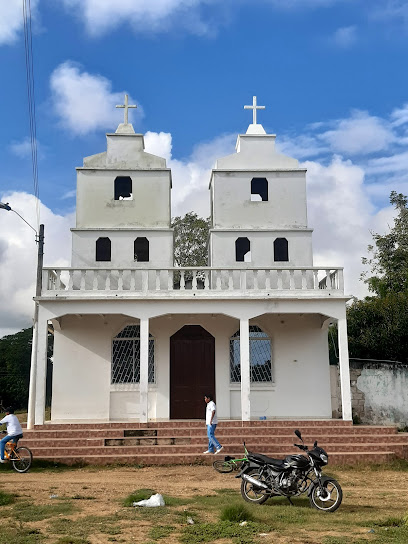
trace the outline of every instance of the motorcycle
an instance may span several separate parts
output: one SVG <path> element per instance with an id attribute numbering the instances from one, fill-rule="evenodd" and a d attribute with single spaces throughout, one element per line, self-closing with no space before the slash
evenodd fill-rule
<path id="1" fill-rule="evenodd" d="M 304 443 L 300 431 L 295 429 L 295 434 L 303 444 L 293 444 L 306 454 L 290 455 L 282 460 L 271 458 L 264 455 L 247 451 L 247 460 L 243 464 L 240 472 L 235 478 L 241 478 L 241 494 L 244 500 L 251 503 L 262 504 L 271 497 L 278 496 L 285 496 L 293 506 L 291 498 L 307 493 L 312 507 L 325 512 L 335 512 L 342 502 L 342 490 L 340 485 L 335 479 L 322 475 L 322 467 L 328 464 L 328 454 L 314 442 L 314 447 L 310 450 Z"/>

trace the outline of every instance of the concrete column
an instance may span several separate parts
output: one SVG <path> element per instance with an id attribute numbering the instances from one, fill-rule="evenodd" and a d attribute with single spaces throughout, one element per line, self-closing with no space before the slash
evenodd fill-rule
<path id="1" fill-rule="evenodd" d="M 348 345 L 347 328 L 346 315 L 344 317 L 338 320 L 338 337 L 339 359 L 340 380 L 342 404 L 342 416 L 343 420 L 352 421 L 352 411 L 351 396 L 350 379 L 349 360 Z"/>
<path id="2" fill-rule="evenodd" d="M 149 351 L 149 318 L 142 318 L 140 321 L 140 394 L 139 421 L 145 424 L 148 420 L 148 373 Z"/>
<path id="3" fill-rule="evenodd" d="M 38 330 L 38 302 L 35 302 L 35 310 L 33 324 L 32 350 L 31 353 L 30 376 L 29 389 L 28 406 L 27 425 L 27 429 L 31 429 L 34 427 L 35 417 L 36 380 L 37 364 L 37 352 Z"/>
<path id="4" fill-rule="evenodd" d="M 47 366 L 48 327 L 48 322 L 44 310 L 40 307 L 38 308 L 37 333 L 37 339 L 35 385 L 35 406 L 34 423 L 37 425 L 43 425 L 45 421 L 46 382 Z"/>
<path id="5" fill-rule="evenodd" d="M 249 319 L 240 319 L 240 358 L 241 380 L 241 401 L 242 421 L 250 421 L 250 362 L 249 339 Z"/>

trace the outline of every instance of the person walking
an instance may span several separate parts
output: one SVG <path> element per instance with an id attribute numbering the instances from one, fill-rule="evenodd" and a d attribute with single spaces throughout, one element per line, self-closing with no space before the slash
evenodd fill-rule
<path id="1" fill-rule="evenodd" d="M 216 411 L 216 405 L 213 399 L 213 396 L 209 394 L 204 397 L 206 404 L 206 421 L 208 441 L 208 449 L 202 453 L 207 454 L 213 453 L 218 454 L 223 448 L 216 438 L 215 436 L 215 432 L 218 422 Z"/>
<path id="2" fill-rule="evenodd" d="M 4 459 L 5 446 L 8 441 L 12 441 L 17 445 L 18 440 L 23 437 L 23 432 L 20 424 L 18 418 L 14 414 L 14 408 L 10 407 L 6 409 L 6 416 L 0 421 L 0 425 L 5 423 L 7 426 L 7 433 L 5 437 L 0 441 L 0 463 L 5 463 L 6 461 Z"/>

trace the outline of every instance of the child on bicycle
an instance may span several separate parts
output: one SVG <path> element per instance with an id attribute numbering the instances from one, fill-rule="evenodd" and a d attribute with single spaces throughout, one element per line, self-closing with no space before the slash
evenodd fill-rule
<path id="1" fill-rule="evenodd" d="M 23 437 L 23 432 L 20 424 L 18 418 L 14 414 L 14 410 L 12 407 L 6 408 L 6 415 L 1 421 L 0 419 L 0 424 L 7 424 L 7 431 L 6 435 L 0 442 L 0 463 L 5 463 L 6 461 L 4 459 L 5 446 L 8 441 L 12 441 L 17 445 L 18 440 Z"/>

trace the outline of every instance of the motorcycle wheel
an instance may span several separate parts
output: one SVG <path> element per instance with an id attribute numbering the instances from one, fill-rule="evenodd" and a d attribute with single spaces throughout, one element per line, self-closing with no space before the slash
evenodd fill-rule
<path id="1" fill-rule="evenodd" d="M 233 468 L 231 464 L 223 460 L 215 460 L 213 464 L 213 468 L 217 471 L 221 473 L 227 473 L 232 472 Z"/>
<path id="2" fill-rule="evenodd" d="M 270 494 L 259 488 L 257 488 L 252 484 L 242 479 L 241 484 L 241 494 L 244 500 L 250 503 L 263 504 L 270 496 Z M 254 470 L 248 473 L 248 475 L 257 480 L 261 481 L 263 480 L 257 470 Z"/>
<path id="3" fill-rule="evenodd" d="M 318 484 L 312 488 L 309 498 L 311 506 L 319 510 L 329 512 L 333 512 L 338 509 L 342 501 L 343 493 L 340 484 L 334 479 L 331 478 L 324 481 L 323 485 L 324 490 L 323 494 Z"/>

